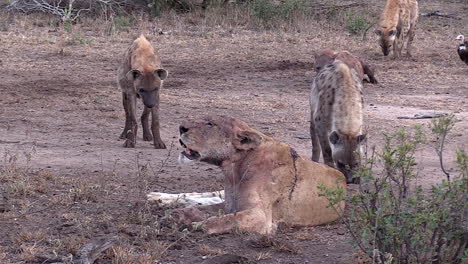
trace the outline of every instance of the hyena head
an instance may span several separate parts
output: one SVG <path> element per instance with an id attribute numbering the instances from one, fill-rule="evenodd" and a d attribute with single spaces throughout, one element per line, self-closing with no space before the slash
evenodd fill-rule
<path id="1" fill-rule="evenodd" d="M 158 94 L 163 80 L 167 78 L 168 72 L 163 69 L 159 69 L 152 71 L 142 71 L 135 69 L 129 71 L 126 75 L 128 81 L 132 83 L 138 97 L 141 97 L 143 102 L 145 106 L 151 108 L 155 106 Z"/>
<path id="2" fill-rule="evenodd" d="M 398 32 L 397 28 L 380 28 L 382 29 L 377 29 L 375 32 L 378 37 L 379 44 L 381 47 L 382 51 L 384 55 L 385 56 L 389 55 L 391 49 L 394 44 Z"/>
<path id="3" fill-rule="evenodd" d="M 338 170 L 340 170 L 345 176 L 348 183 L 358 183 L 353 181 L 353 171 L 358 168 L 360 164 L 360 160 L 361 144 L 366 140 L 366 135 L 351 136 L 337 132 L 338 131 L 334 131 L 330 134 L 329 139 L 332 145 L 332 156 Z"/>

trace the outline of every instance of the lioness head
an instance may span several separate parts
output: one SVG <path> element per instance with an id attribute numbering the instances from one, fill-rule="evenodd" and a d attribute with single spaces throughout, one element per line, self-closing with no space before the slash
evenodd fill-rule
<path id="1" fill-rule="evenodd" d="M 381 29 L 377 29 L 375 32 L 378 38 L 379 44 L 381 47 L 382 51 L 384 55 L 385 56 L 389 55 L 390 51 L 390 50 L 394 44 L 398 32 L 396 28 L 383 28 Z"/>
<path id="2" fill-rule="evenodd" d="M 164 69 L 159 69 L 152 71 L 147 71 L 135 69 L 131 69 L 126 75 L 127 80 L 132 83 L 138 97 L 141 97 L 143 102 L 145 106 L 151 108 L 155 106 L 158 94 L 163 80 L 168 76 L 168 72 Z"/>
<path id="3" fill-rule="evenodd" d="M 252 150 L 258 147 L 262 142 L 263 138 L 262 134 L 250 128 L 245 122 L 231 118 L 222 116 L 210 116 L 197 120 L 189 120 L 182 123 L 179 128 L 180 134 L 180 143 L 185 150 L 180 153 L 178 161 L 183 162 L 197 160 L 220 166 L 225 160 L 231 160 L 234 154 L 239 152 Z"/>
<path id="4" fill-rule="evenodd" d="M 332 157 L 336 164 L 337 169 L 341 171 L 345 176 L 348 183 L 353 183 L 358 180 L 353 181 L 353 172 L 360 164 L 360 148 L 361 144 L 366 140 L 366 135 L 353 136 L 349 136 L 345 134 L 340 133 L 334 130 L 329 137 L 330 142 L 332 145 Z"/>

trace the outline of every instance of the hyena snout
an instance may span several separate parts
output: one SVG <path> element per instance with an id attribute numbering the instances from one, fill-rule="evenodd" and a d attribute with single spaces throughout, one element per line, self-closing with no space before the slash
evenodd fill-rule
<path id="1" fill-rule="evenodd" d="M 153 108 L 156 104 L 156 101 L 157 91 L 145 91 L 144 89 L 140 89 L 139 93 L 142 99 L 144 105 L 149 108 Z"/>
<path id="2" fill-rule="evenodd" d="M 386 47 L 382 47 L 382 51 L 384 56 L 388 56 L 390 52 L 389 50 L 390 49 Z"/>
<path id="3" fill-rule="evenodd" d="M 348 184 L 353 183 L 358 183 L 355 181 L 358 181 L 358 178 L 355 177 L 355 170 L 359 168 L 360 164 L 359 162 L 355 162 L 355 161 L 348 163 L 341 163 L 340 161 L 336 161 L 336 163 L 337 169 L 345 175 L 346 181 Z"/>
<path id="4" fill-rule="evenodd" d="M 366 135 L 352 136 L 340 135 L 335 131 L 331 133 L 329 140 L 332 144 L 332 157 L 335 163 L 337 169 L 342 172 L 345 176 L 348 183 L 356 183 L 356 181 L 360 181 L 355 176 L 356 171 L 360 166 L 360 146 L 366 139 Z"/>

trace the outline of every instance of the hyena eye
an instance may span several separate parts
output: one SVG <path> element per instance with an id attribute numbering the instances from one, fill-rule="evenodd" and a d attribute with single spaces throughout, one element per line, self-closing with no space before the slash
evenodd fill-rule
<path id="1" fill-rule="evenodd" d="M 208 122 L 207 125 L 211 127 L 215 126 L 214 125 L 212 122 Z"/>
<path id="2" fill-rule="evenodd" d="M 136 70 L 135 70 L 131 73 L 133 74 L 133 78 L 135 79 L 139 77 L 140 76 L 140 72 Z"/>

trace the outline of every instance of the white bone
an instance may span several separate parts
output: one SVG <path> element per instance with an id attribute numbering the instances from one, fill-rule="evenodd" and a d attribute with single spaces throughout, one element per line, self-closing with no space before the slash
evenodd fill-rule
<path id="1" fill-rule="evenodd" d="M 184 205 L 186 207 L 190 207 L 198 205 L 210 205 L 222 203 L 224 200 L 224 190 L 219 191 L 200 193 L 195 192 L 191 193 L 183 193 L 173 194 L 158 192 L 152 192 L 146 195 L 149 201 L 158 201 L 160 204 L 165 205 L 172 204 L 172 203 Z"/>
<path id="2" fill-rule="evenodd" d="M 185 164 L 193 162 L 193 160 L 188 159 L 186 156 L 181 153 L 180 152 L 178 159 L 178 163 L 181 164 Z"/>

